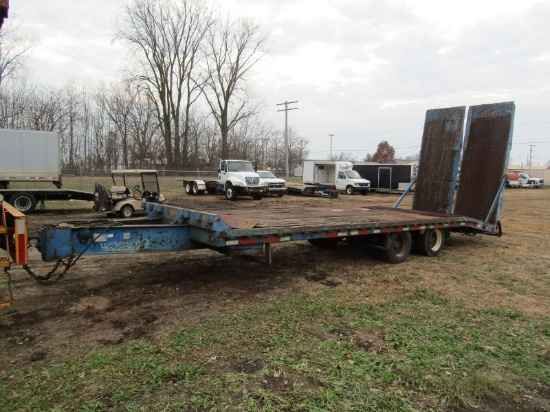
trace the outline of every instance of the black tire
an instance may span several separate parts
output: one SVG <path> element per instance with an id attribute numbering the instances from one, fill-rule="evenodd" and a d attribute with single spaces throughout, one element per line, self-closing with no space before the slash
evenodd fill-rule
<path id="1" fill-rule="evenodd" d="M 400 263 L 406 261 L 410 254 L 412 244 L 412 240 L 410 232 L 398 232 L 389 234 L 387 240 L 387 249 L 382 251 L 382 256 L 387 262 L 395 264 Z"/>
<path id="2" fill-rule="evenodd" d="M 262 194 L 253 194 L 253 199 L 256 200 L 261 200 L 263 198 Z"/>
<path id="3" fill-rule="evenodd" d="M 340 238 L 324 238 L 320 239 L 308 239 L 308 242 L 313 245 L 317 247 L 324 248 L 333 248 L 337 246 L 341 240 Z"/>
<path id="4" fill-rule="evenodd" d="M 225 198 L 232 201 L 236 200 L 237 196 L 237 193 L 234 187 L 231 183 L 227 183 L 226 185 L 224 195 L 225 193 Z"/>
<path id="5" fill-rule="evenodd" d="M 424 233 L 417 236 L 416 241 L 416 249 L 418 253 L 425 256 L 434 257 L 438 255 L 442 249 L 444 245 L 445 241 L 445 232 L 441 229 L 427 229 Z"/>
<path id="6" fill-rule="evenodd" d="M 32 213 L 36 208 L 37 202 L 35 197 L 29 193 L 21 192 L 17 193 L 10 197 L 9 202 L 12 205 L 18 210 L 23 213 Z"/>
<path id="7" fill-rule="evenodd" d="M 196 182 L 194 182 L 191 189 L 193 195 L 197 195 L 199 194 L 199 190 L 198 185 Z"/>
<path id="8" fill-rule="evenodd" d="M 345 192 L 346 190 L 346 194 L 349 195 L 353 195 L 354 191 L 352 186 L 347 186 Z"/>
<path id="9" fill-rule="evenodd" d="M 126 205 L 121 208 L 119 213 L 121 217 L 126 218 L 130 218 L 133 216 L 134 212 L 134 211 L 133 207 L 129 205 Z"/>
<path id="10" fill-rule="evenodd" d="M 191 182 L 185 182 L 184 185 L 184 190 L 187 195 L 191 195 L 192 193 L 192 186 Z"/>

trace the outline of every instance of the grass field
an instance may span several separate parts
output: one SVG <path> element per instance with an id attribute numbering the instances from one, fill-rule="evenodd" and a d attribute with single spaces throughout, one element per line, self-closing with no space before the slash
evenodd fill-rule
<path id="1" fill-rule="evenodd" d="M 505 192 L 502 238 L 453 235 L 443 253 L 435 258 L 412 257 L 402 265 L 391 265 L 364 257 L 364 252 L 341 247 L 326 252 L 300 242 L 279 248 L 279 261 L 270 267 L 215 255 L 207 265 L 200 254 L 183 263 L 172 255 L 164 265 L 150 264 L 148 276 L 157 275 L 155 282 L 139 290 L 148 310 L 159 320 L 168 316 L 173 322 L 143 336 L 108 344 L 78 340 L 59 333 L 48 344 L 56 356 L 32 359 L 39 351 L 29 343 L 15 339 L 23 314 L 51 321 L 54 312 L 41 312 L 25 305 L 24 296 L 14 309 L 0 314 L 0 327 L 4 329 L 0 378 L 0 410 L 5 411 L 384 411 L 550 411 L 550 267 L 549 216 L 550 190 L 516 190 Z M 129 271 L 126 290 L 93 288 L 93 294 L 114 300 L 133 289 L 132 282 L 142 274 L 135 268 L 150 261 L 140 261 Z M 167 196 L 181 196 L 181 182 L 167 178 L 160 183 Z M 70 284 L 72 288 L 88 283 L 86 266 Z M 60 282 L 50 294 L 62 296 L 74 305 Z M 396 199 L 374 194 L 368 201 L 390 203 Z M 182 277 L 195 286 L 184 294 L 176 288 L 183 287 Z M 340 197 L 337 201 L 367 201 L 363 196 Z M 170 295 L 171 303 L 161 305 L 161 290 Z M 90 273 L 101 263 L 88 261 Z M 195 270 L 198 274 L 197 284 L 188 276 Z M 222 272 L 230 277 L 222 282 L 216 277 Z M 135 308 L 142 307 L 143 301 L 135 300 Z"/>

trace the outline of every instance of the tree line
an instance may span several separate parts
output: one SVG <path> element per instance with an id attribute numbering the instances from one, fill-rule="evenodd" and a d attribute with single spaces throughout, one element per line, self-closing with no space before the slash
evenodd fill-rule
<path id="1" fill-rule="evenodd" d="M 103 169 L 151 167 L 176 170 L 206 170 L 215 168 L 219 158 L 240 158 L 252 160 L 265 167 L 280 169 L 285 165 L 284 135 L 282 130 L 262 119 L 262 103 L 250 87 L 251 70 L 265 54 L 264 46 L 266 39 L 259 24 L 247 19 L 219 18 L 202 0 L 130 0 L 123 8 L 114 31 L 114 38 L 123 44 L 132 57 L 123 76 L 112 84 L 83 87 L 68 83 L 61 87 L 33 84 L 24 67 L 24 54 L 32 52 L 32 47 L 22 41 L 15 29 L 10 32 L 8 20 L 0 33 L 0 128 L 57 131 L 61 137 L 63 167 L 70 168 Z M 289 129 L 289 161 L 292 166 L 299 165 L 308 154 L 308 141 Z"/>

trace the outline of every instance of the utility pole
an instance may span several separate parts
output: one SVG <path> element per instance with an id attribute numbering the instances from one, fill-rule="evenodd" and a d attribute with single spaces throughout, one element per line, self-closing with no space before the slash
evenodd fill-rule
<path id="1" fill-rule="evenodd" d="M 528 145 L 530 146 L 529 163 L 529 175 L 531 175 L 531 170 L 533 154 L 533 148 L 536 146 L 533 144 Z"/>
<path id="2" fill-rule="evenodd" d="M 298 103 L 298 101 L 292 101 L 290 102 L 286 101 L 283 103 L 277 104 L 277 106 L 282 106 L 284 104 L 285 108 L 277 111 L 281 112 L 279 111 L 284 111 L 285 113 L 285 132 L 284 136 L 285 146 L 286 170 L 286 177 L 288 180 L 289 174 L 289 155 L 288 132 L 288 111 L 290 110 L 294 110 L 298 109 L 297 107 L 293 108 L 289 108 L 288 105 L 296 103 Z"/>
<path id="3" fill-rule="evenodd" d="M 262 140 L 262 152 L 263 168 L 267 168 L 267 163 L 266 158 L 267 160 L 267 154 L 268 144 L 270 139 L 268 137 L 264 137 L 260 140 Z"/>
<path id="4" fill-rule="evenodd" d="M 333 155 L 332 146 L 332 140 L 334 136 L 334 134 L 329 134 L 330 140 L 330 160 L 332 160 L 332 153 Z"/>

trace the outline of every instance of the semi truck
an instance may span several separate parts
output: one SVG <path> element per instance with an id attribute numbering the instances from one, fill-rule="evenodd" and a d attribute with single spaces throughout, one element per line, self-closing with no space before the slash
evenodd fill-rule
<path id="1" fill-rule="evenodd" d="M 218 170 L 218 179 L 209 181 L 199 180 L 183 180 L 184 191 L 188 195 L 202 195 L 206 193 L 213 194 L 217 193 L 222 194 L 229 200 L 236 200 L 238 196 L 252 196 L 254 200 L 259 200 L 268 194 L 268 184 L 262 180 L 252 162 L 245 160 L 220 160 Z"/>
<path id="2" fill-rule="evenodd" d="M 430 257 L 436 256 L 442 251 L 447 237 L 454 233 L 471 235 L 480 234 L 502 236 L 501 215 L 505 175 L 511 143 L 515 105 L 511 102 L 469 107 L 467 137 L 463 139 L 462 127 L 452 127 L 464 123 L 465 107 L 431 110 L 427 112 L 421 153 L 422 165 L 418 173 L 418 185 L 414 195 L 412 209 L 399 208 L 399 201 L 392 207 L 367 207 L 323 204 L 305 209 L 281 206 L 274 208 L 225 208 L 197 210 L 176 205 L 142 202 L 148 218 L 140 222 L 116 221 L 65 222 L 40 229 L 36 246 L 44 261 L 56 262 L 55 268 L 64 268 L 61 276 L 83 255 L 129 254 L 209 248 L 230 256 L 250 256 L 262 258 L 267 264 L 272 262 L 272 246 L 283 242 L 306 241 L 317 247 L 334 247 L 343 242 L 352 246 L 375 248 L 389 263 L 401 263 L 406 261 L 412 250 Z M 454 191 L 458 170 L 457 163 L 462 154 L 461 175 L 475 173 L 478 179 L 468 179 Z M 30 275 L 44 282 L 52 277 L 52 271 L 45 277 L 40 277 L 24 264 Z M 433 183 L 432 170 L 437 170 L 440 181 Z M 15 242 L 18 236 L 9 236 L 6 242 Z M 7 230 L 13 232 L 8 221 Z M 491 162 L 479 160 L 491 158 Z"/>
<path id="3" fill-rule="evenodd" d="M 32 213 L 39 203 L 43 209 L 46 200 L 66 200 L 73 199 L 90 201 L 94 199 L 93 192 L 66 189 L 62 189 L 61 157 L 60 138 L 56 132 L 22 130 L 0 129 L 0 192 L 7 201 L 20 211 L 24 213 Z M 50 184 L 54 187 L 45 187 Z"/>
<path id="4" fill-rule="evenodd" d="M 357 171 L 353 170 L 353 165 L 351 162 L 341 161 L 319 160 L 305 160 L 303 170 L 303 183 L 316 185 L 333 186 L 339 191 L 343 191 L 350 196 L 355 193 L 368 194 L 370 187 L 370 181 L 361 177 Z"/>

